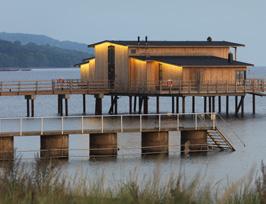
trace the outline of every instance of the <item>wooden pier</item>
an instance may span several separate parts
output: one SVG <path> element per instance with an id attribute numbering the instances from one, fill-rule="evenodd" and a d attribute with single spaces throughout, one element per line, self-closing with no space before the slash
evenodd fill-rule
<path id="1" fill-rule="evenodd" d="M 192 113 L 195 112 L 196 97 L 203 97 L 204 101 L 203 112 L 222 112 L 221 98 L 225 96 L 226 102 L 224 105 L 226 115 L 229 115 L 229 106 L 234 104 L 229 104 L 229 97 L 235 97 L 235 103 L 234 105 L 236 117 L 240 112 L 243 117 L 244 113 L 245 95 L 252 94 L 252 111 L 254 115 L 256 111 L 256 96 L 264 96 L 266 89 L 266 81 L 255 79 L 244 80 L 237 83 L 222 82 L 216 83 L 202 83 L 197 86 L 194 82 L 174 81 L 160 81 L 160 83 L 136 83 L 130 86 L 122 86 L 121 84 L 108 81 L 84 81 L 70 79 L 72 80 L 62 80 L 18 81 L 11 82 L 5 81 L 0 82 L 0 96 L 25 96 L 27 109 L 27 117 L 34 117 L 34 101 L 38 95 L 58 95 L 58 112 L 59 116 L 68 115 L 68 100 L 71 94 L 78 94 L 82 95 L 83 109 L 82 111 L 85 116 L 86 112 L 86 95 L 93 95 L 95 98 L 95 115 L 99 115 L 103 114 L 102 109 L 102 100 L 105 95 L 112 97 L 108 114 L 117 114 L 117 105 L 119 100 L 119 96 L 129 96 L 128 109 L 128 114 L 136 113 L 149 113 L 149 105 L 148 101 L 149 97 L 156 97 L 156 113 L 160 114 L 160 97 L 172 97 L 172 113 L 186 113 L 186 97 L 192 97 Z M 178 105 L 182 102 L 181 106 Z"/>

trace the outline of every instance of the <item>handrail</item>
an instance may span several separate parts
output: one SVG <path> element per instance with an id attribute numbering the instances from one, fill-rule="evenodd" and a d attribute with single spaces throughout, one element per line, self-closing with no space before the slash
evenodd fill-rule
<path id="1" fill-rule="evenodd" d="M 139 131 L 154 129 L 159 131 L 164 130 L 169 130 L 173 129 L 178 130 L 181 128 L 197 129 L 204 128 L 212 128 L 215 117 L 209 117 L 214 113 L 186 113 L 184 114 L 135 114 L 115 115 L 71 116 L 53 117 L 55 116 L 47 117 L 36 117 L 30 118 L 24 117 L 4 118 L 0 118 L 0 134 L 11 134 L 13 133 L 21 135 L 28 134 L 30 135 L 35 133 L 42 135 L 51 132 L 57 132 L 60 134 L 66 134 L 70 132 L 80 132 L 82 135 L 85 131 L 88 132 L 95 131 L 100 133 L 109 132 L 107 131 L 125 132 L 134 130 Z M 198 116 L 204 116 L 204 121 L 207 117 L 209 119 L 209 123 L 201 123 L 202 119 L 203 118 Z M 56 126 L 50 127 L 51 122 Z M 136 122 L 130 123 L 133 118 Z M 55 124 L 53 120 L 58 120 Z M 129 120 L 130 124 L 126 122 Z M 91 120 L 85 120 L 87 119 L 93 119 Z"/>
<path id="2" fill-rule="evenodd" d="M 112 92 L 121 92 L 148 93 L 216 93 L 214 94 L 223 93 L 234 93 L 261 92 L 266 92 L 266 80 L 262 79 L 249 79 L 236 82 L 222 81 L 214 82 L 208 81 L 200 82 L 191 80 L 189 81 L 174 80 L 152 81 L 135 81 L 126 86 L 118 81 L 98 80 L 85 81 L 78 79 L 59 79 L 57 80 L 51 80 L 7 81 L 0 81 L 1 86 L 0 93 L 19 92 L 35 92 L 31 94 L 37 94 L 42 91 L 55 91 L 93 90 L 106 90 Z"/>
<path id="3" fill-rule="evenodd" d="M 217 116 L 223 123 L 223 127 L 224 125 L 223 129 L 222 126 L 219 130 L 222 134 L 223 136 L 224 134 L 223 130 L 225 129 L 225 128 L 230 130 L 231 131 L 227 131 L 231 133 L 231 137 L 232 136 L 238 139 L 243 146 L 244 147 L 246 147 L 246 144 L 245 143 L 238 135 L 234 130 L 223 117 L 219 114 L 217 114 Z M 222 124 L 220 123 L 218 123 L 217 127 L 220 128 L 218 127 Z M 228 134 L 226 138 L 230 141 L 229 142 L 231 143 L 230 139 L 228 139 Z"/>

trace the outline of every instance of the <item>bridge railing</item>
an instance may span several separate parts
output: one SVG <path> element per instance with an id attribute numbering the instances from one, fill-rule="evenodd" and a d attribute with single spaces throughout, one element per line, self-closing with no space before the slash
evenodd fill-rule
<path id="1" fill-rule="evenodd" d="M 37 94 L 43 92 L 49 92 L 51 93 L 63 91 L 73 92 L 81 90 L 90 91 L 106 91 L 115 93 L 156 94 L 180 94 L 199 93 L 203 94 L 214 93 L 244 93 L 248 92 L 252 93 L 259 92 L 266 92 L 266 80 L 254 79 L 250 79 L 236 82 L 220 81 L 216 83 L 208 81 L 203 82 L 195 81 L 175 81 L 171 80 L 159 81 L 135 81 L 127 85 L 117 82 L 101 80 L 97 81 L 82 81 L 78 79 L 58 79 L 56 80 L 47 80 L 25 81 L 0 81 L 0 93 L 16 93 L 31 92 L 31 94 Z"/>
<path id="2" fill-rule="evenodd" d="M 53 134 L 84 134 L 88 133 L 123 132 L 161 131 L 167 131 L 183 129 L 215 129 L 216 125 L 216 113 L 188 113 L 186 114 L 157 114 L 123 115 L 112 115 L 90 116 L 77 116 L 55 117 L 40 117 L 28 118 L 24 117 L 10 118 L 0 118 L 0 135 L 5 136 L 13 136 Z"/>

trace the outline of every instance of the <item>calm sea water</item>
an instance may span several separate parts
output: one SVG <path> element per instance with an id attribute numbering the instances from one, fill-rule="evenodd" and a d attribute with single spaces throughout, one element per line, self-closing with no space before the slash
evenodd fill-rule
<path id="1" fill-rule="evenodd" d="M 194 156 L 187 160 L 181 158 L 179 153 L 173 152 L 169 158 L 164 159 L 159 162 L 155 160 L 142 159 L 140 155 L 140 149 L 134 149 L 130 151 L 124 151 L 122 147 L 140 147 L 141 143 L 140 137 L 140 133 L 118 134 L 118 142 L 121 149 L 119 157 L 115 160 L 99 161 L 89 161 L 88 158 L 89 135 L 76 135 L 70 136 L 70 154 L 70 161 L 65 165 L 67 173 L 74 174 L 82 172 L 88 176 L 94 178 L 103 172 L 111 183 L 123 180 L 132 172 L 137 172 L 140 177 L 146 176 L 150 175 L 153 170 L 160 166 L 161 177 L 164 181 L 174 173 L 178 173 L 181 169 L 189 178 L 199 173 L 208 180 L 217 182 L 222 181 L 234 181 L 249 173 L 253 167 L 255 174 L 259 170 L 261 161 L 266 159 L 266 97 L 256 97 L 257 113 L 255 117 L 251 114 L 251 96 L 247 96 L 245 103 L 245 118 L 236 119 L 232 116 L 227 120 L 240 138 L 243 140 L 246 146 L 240 146 L 237 151 L 232 153 L 224 152 L 211 153 L 206 156 Z M 79 69 L 33 69 L 32 71 L 0 72 L 0 80 L 6 81 L 11 80 L 20 80 L 55 79 L 59 78 L 72 79 L 79 79 Z M 23 96 L 17 97 L 0 97 L 0 117 L 13 117 L 26 115 L 26 102 Z M 35 106 L 36 116 L 55 116 L 57 109 L 57 100 L 56 96 L 37 96 Z M 17 151 L 29 150 L 34 150 L 38 151 L 40 147 L 40 139 L 37 135 L 36 137 L 15 137 L 15 147 Z M 71 95 L 69 102 L 69 113 L 72 115 L 77 115 L 82 113 L 82 96 L 78 95 Z M 248 71 L 248 76 L 256 78 L 266 78 L 266 68 L 258 67 Z M 171 111 L 171 98 L 163 98 L 161 101 L 161 110 L 166 113 Z M 118 109 L 120 113 L 126 112 L 128 109 L 127 104 L 128 98 L 120 97 Z M 88 113 L 93 113 L 94 107 L 94 102 L 93 97 L 87 97 L 87 107 Z M 180 136 L 174 132 L 170 134 L 170 144 L 179 144 Z M 110 97 L 105 97 L 103 101 L 103 110 L 107 112 L 110 101 Z M 203 112 L 202 97 L 197 99 L 197 112 Z M 19 153 L 25 159 L 34 157 L 34 153 Z M 155 100 L 151 97 L 149 110 L 154 112 Z M 234 103 L 233 96 L 230 102 L 232 104 L 231 109 L 233 114 Z M 190 102 L 188 99 L 187 111 L 190 111 Z M 74 149 L 80 149 L 75 152 Z M 225 111 L 224 105 L 222 110 Z M 223 105 L 225 104 L 223 99 Z"/>

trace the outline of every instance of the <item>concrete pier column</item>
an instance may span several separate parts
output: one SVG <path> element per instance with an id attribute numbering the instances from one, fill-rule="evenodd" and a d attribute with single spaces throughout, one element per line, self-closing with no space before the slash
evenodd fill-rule
<path id="1" fill-rule="evenodd" d="M 103 94 L 98 94 L 96 95 L 95 96 L 95 115 L 102 115 L 102 100 L 104 96 Z"/>
<path id="2" fill-rule="evenodd" d="M 142 150 L 142 154 L 143 156 L 148 155 L 168 155 L 169 148 L 168 141 L 168 132 L 142 132 L 141 144 Z"/>
<path id="3" fill-rule="evenodd" d="M 184 154 L 189 153 L 187 154 L 194 153 L 202 153 L 207 152 L 207 131 L 205 130 L 190 130 L 188 131 L 181 131 L 181 153 Z"/>
<path id="4" fill-rule="evenodd" d="M 41 154 L 40 152 L 41 159 L 68 159 L 69 153 L 69 135 L 65 134 L 61 135 L 44 135 L 40 136 L 41 148 Z"/>
<path id="5" fill-rule="evenodd" d="M 90 134 L 90 158 L 105 157 L 116 157 L 117 155 L 117 133 L 96 133 L 94 134 Z"/>
<path id="6" fill-rule="evenodd" d="M 0 161 L 4 161 L 13 160 L 14 158 L 14 137 L 12 136 L 1 136 L 0 139 Z"/>

